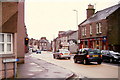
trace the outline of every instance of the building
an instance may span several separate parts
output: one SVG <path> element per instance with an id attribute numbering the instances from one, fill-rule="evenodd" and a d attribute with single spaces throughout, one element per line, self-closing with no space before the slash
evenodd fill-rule
<path id="1" fill-rule="evenodd" d="M 45 38 L 47 37 L 41 37 L 41 39 L 39 41 L 39 47 L 38 48 L 43 51 L 51 51 L 51 45 L 47 39 Z"/>
<path id="2" fill-rule="evenodd" d="M 24 39 L 26 36 L 25 26 L 24 21 L 24 1 L 16 2 L 2 2 L 1 0 L 0 5 L 0 26 L 1 24 L 0 29 L 0 79 L 6 78 L 10 78 L 14 76 L 15 78 L 16 72 L 15 74 L 14 67 L 16 71 L 17 66 L 16 67 L 16 68 L 13 66 L 18 65 L 16 63 L 17 58 L 20 60 L 18 61 L 23 63 L 24 61 L 25 48 Z"/>
<path id="3" fill-rule="evenodd" d="M 24 0 L 21 0 L 18 4 L 18 16 L 17 29 L 16 39 L 17 43 L 17 59 L 19 59 L 19 62 L 17 63 L 24 63 L 24 59 L 26 51 L 25 50 L 26 48 L 25 43 L 25 39 L 28 35 L 27 36 L 27 31 L 24 21 Z"/>
<path id="4" fill-rule="evenodd" d="M 30 52 L 35 51 L 38 49 L 39 44 L 39 40 L 38 40 L 31 38 L 29 41 L 28 46 L 29 44 L 29 49 L 33 48 L 32 49 Z"/>
<path id="5" fill-rule="evenodd" d="M 70 52 L 72 53 L 76 53 L 78 50 L 78 31 L 73 31 L 67 35 L 68 39 L 69 47 Z"/>
<path id="6" fill-rule="evenodd" d="M 111 7 L 98 11 L 95 13 L 94 13 L 95 11 L 94 6 L 90 4 L 89 6 L 88 4 L 87 15 L 87 19 L 80 24 L 79 24 L 78 28 L 79 26 L 78 34 L 79 32 L 78 38 L 80 41 L 79 48 L 86 48 L 84 47 L 92 48 L 96 48 L 104 50 L 108 49 L 120 52 L 119 50 L 120 48 L 120 39 L 119 35 L 120 33 L 119 29 L 120 31 L 120 25 L 119 27 L 120 23 L 119 24 L 120 20 L 119 16 L 120 12 L 120 4 L 115 5 Z"/>
<path id="7" fill-rule="evenodd" d="M 60 48 L 63 49 L 68 49 L 69 47 L 67 34 L 71 31 L 66 31 L 62 32 L 64 31 L 59 31 L 59 35 L 58 33 L 59 37 L 59 43 L 60 41 L 59 45 L 60 43 Z"/>
<path id="8" fill-rule="evenodd" d="M 53 40 L 52 43 L 52 48 L 53 52 L 55 52 L 59 49 L 66 49 L 70 50 L 71 53 L 77 52 L 78 48 L 78 43 L 77 45 L 78 37 L 78 31 L 75 31 L 70 30 L 66 31 L 59 31 L 58 36 L 58 37 Z"/>

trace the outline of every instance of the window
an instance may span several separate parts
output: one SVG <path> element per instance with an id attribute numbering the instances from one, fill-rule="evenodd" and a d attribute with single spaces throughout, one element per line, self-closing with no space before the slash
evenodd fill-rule
<path id="1" fill-rule="evenodd" d="M 102 28 L 101 23 L 97 23 L 96 26 L 96 32 L 97 34 L 102 33 Z"/>
<path id="2" fill-rule="evenodd" d="M 96 27 L 96 33 L 99 34 L 99 26 L 97 22 Z"/>
<path id="3" fill-rule="evenodd" d="M 90 35 L 92 35 L 92 25 L 90 25 Z"/>
<path id="4" fill-rule="evenodd" d="M 48 45 L 46 44 L 48 43 L 44 43 L 44 46 Z"/>
<path id="5" fill-rule="evenodd" d="M 12 35 L 13 34 L 7 33 L 0 33 L 0 54 L 8 54 L 13 53 L 13 43 L 12 40 L 13 42 Z"/>
<path id="6" fill-rule="evenodd" d="M 102 27 L 100 22 L 99 25 L 99 33 L 102 33 Z"/>
<path id="7" fill-rule="evenodd" d="M 44 43 L 42 43 L 42 46 L 44 46 Z"/>
<path id="8" fill-rule="evenodd" d="M 84 34 L 86 37 L 86 26 L 84 29 L 85 34 Z"/>
<path id="9" fill-rule="evenodd" d="M 82 27 L 82 36 L 86 36 L 86 27 Z"/>
<path id="10" fill-rule="evenodd" d="M 84 36 L 84 26 L 82 29 L 82 36 Z"/>

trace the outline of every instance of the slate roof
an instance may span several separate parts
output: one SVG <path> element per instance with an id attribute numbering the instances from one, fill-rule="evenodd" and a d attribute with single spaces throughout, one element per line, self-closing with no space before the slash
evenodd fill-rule
<path id="1" fill-rule="evenodd" d="M 48 41 L 44 39 L 42 39 L 38 42 L 43 43 L 47 43 Z"/>
<path id="2" fill-rule="evenodd" d="M 67 31 L 62 32 L 59 34 L 66 35 L 70 35 L 74 33 L 75 32 L 77 31 L 69 30 Z"/>
<path id="3" fill-rule="evenodd" d="M 115 5 L 111 7 L 104 9 L 100 11 L 98 11 L 92 16 L 81 23 L 80 25 L 84 25 L 94 22 L 104 19 L 105 19 L 119 8 L 120 8 L 120 4 L 116 4 L 118 5 Z"/>

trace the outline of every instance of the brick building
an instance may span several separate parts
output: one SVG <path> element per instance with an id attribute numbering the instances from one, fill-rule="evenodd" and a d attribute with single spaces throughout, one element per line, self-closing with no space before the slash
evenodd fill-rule
<path id="1" fill-rule="evenodd" d="M 58 37 L 53 40 L 52 43 L 52 48 L 53 52 L 55 52 L 59 49 L 67 49 L 71 51 L 69 52 L 73 52 L 72 53 L 77 51 L 78 47 L 77 43 L 78 39 L 78 31 L 69 30 L 67 31 L 59 31 L 58 36 Z"/>
<path id="2" fill-rule="evenodd" d="M 14 64 L 16 64 L 16 61 L 15 63 L 11 61 L 12 60 L 14 60 L 18 58 L 20 60 L 18 61 L 23 63 L 24 61 L 25 48 L 24 39 L 26 36 L 26 31 L 24 21 L 24 1 L 22 0 L 19 2 L 7 2 L 1 1 L 0 4 L 0 26 L 1 24 L 0 29 L 0 79 L 6 78 L 10 78 L 14 76 Z M 6 61 L 10 61 L 12 62 L 6 63 L 4 62 L 8 62 Z M 7 67 L 5 71 L 5 66 Z"/>
<path id="3" fill-rule="evenodd" d="M 38 48 L 43 51 L 51 51 L 51 45 L 47 39 L 45 38 L 47 37 L 41 37 L 41 39 L 39 41 L 39 47 Z"/>
<path id="4" fill-rule="evenodd" d="M 98 11 L 95 13 L 94 13 L 95 11 L 94 6 L 90 4 L 89 6 L 88 4 L 87 15 L 87 19 L 80 24 L 79 23 L 78 30 L 79 28 L 78 32 L 79 32 L 78 38 L 80 41 L 79 48 L 86 48 L 84 47 L 92 48 L 96 48 L 105 50 L 108 49 L 120 52 L 119 50 L 120 48 L 120 36 L 119 38 L 120 30 L 120 19 L 118 15 L 120 15 L 120 4 L 115 5 L 111 7 Z"/>

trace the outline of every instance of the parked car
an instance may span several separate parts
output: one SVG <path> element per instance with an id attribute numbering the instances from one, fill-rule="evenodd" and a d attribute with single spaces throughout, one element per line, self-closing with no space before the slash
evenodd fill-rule
<path id="1" fill-rule="evenodd" d="M 34 48 L 33 47 L 32 52 L 36 52 L 38 50 Z"/>
<path id="2" fill-rule="evenodd" d="M 71 55 L 70 57 L 70 51 L 66 49 L 59 49 L 55 54 L 54 52 L 53 56 L 54 59 L 65 58 L 70 59 Z"/>
<path id="3" fill-rule="evenodd" d="M 103 63 L 102 62 L 102 57 L 101 53 L 99 49 L 93 49 L 95 50 L 88 48 L 82 48 L 84 49 L 80 49 L 76 55 L 75 55 L 73 59 L 74 59 L 74 63 L 77 63 L 79 61 L 84 64 L 87 64 L 91 62 L 97 62 L 99 64 Z"/>
<path id="4" fill-rule="evenodd" d="M 102 50 L 101 52 L 103 56 L 103 61 L 106 62 L 120 62 L 120 53 L 112 51 L 106 50 Z"/>
<path id="5" fill-rule="evenodd" d="M 41 50 L 39 49 L 37 49 L 36 53 L 39 54 L 41 54 Z"/>

